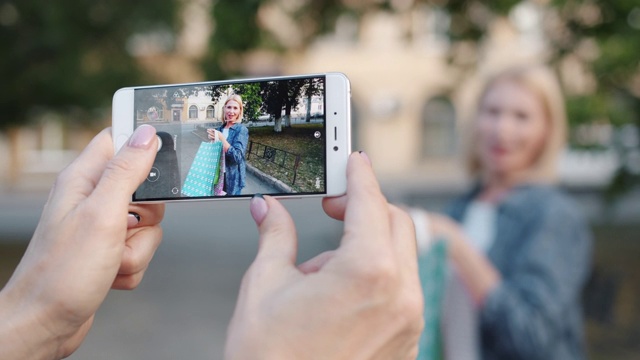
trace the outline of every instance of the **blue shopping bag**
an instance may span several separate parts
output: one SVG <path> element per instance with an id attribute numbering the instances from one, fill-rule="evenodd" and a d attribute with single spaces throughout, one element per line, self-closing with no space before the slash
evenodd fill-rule
<path id="1" fill-rule="evenodd" d="M 442 302 L 445 290 L 445 285 L 447 262 L 447 242 L 440 239 L 431 245 L 429 249 L 424 253 L 419 255 L 419 273 L 423 291 L 424 301 L 424 329 L 420 339 L 419 348 L 418 360 L 437 360 L 443 358 L 441 347 L 442 340 L 440 326 Z"/>
<path id="2" fill-rule="evenodd" d="M 220 160 L 222 155 L 223 143 L 219 142 L 202 142 L 198 150 L 190 168 L 182 188 L 182 195 L 190 197 L 195 197 L 212 196 L 214 191 L 214 181 L 219 176 L 220 166 Z"/>

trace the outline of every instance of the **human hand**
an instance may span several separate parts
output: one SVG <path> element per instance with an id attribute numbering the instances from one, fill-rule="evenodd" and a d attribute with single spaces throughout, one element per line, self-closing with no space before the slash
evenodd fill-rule
<path id="1" fill-rule="evenodd" d="M 465 245 L 466 241 L 466 237 L 462 228 L 458 223 L 449 217 L 449 216 L 433 212 L 425 213 L 428 218 L 428 221 L 432 237 L 436 239 L 441 239 L 447 242 L 449 255 L 453 258 L 458 254 L 460 247 Z"/>
<path id="2" fill-rule="evenodd" d="M 226 137 L 223 134 L 223 133 L 215 129 L 207 129 L 208 138 L 211 140 L 216 140 L 225 142 L 226 141 Z"/>
<path id="3" fill-rule="evenodd" d="M 143 125 L 136 130 L 127 144 L 114 156 L 111 132 L 108 128 L 96 136 L 79 157 L 60 173 L 51 191 L 37 228 L 23 258 L 5 288 L 0 293 L 0 355 L 2 359 L 43 359 L 67 357 L 80 345 L 91 325 L 96 311 L 110 289 L 133 289 L 138 285 L 162 237 L 162 231 L 159 225 L 164 213 L 164 205 L 130 205 L 131 195 L 146 177 L 155 158 L 157 143 L 154 127 Z M 137 213 L 140 222 L 128 213 Z"/>
<path id="4" fill-rule="evenodd" d="M 449 258 L 455 266 L 457 276 L 460 276 L 469 294 L 478 308 L 480 308 L 486 297 L 500 282 L 501 275 L 484 254 L 476 249 L 470 242 L 461 225 L 448 216 L 436 213 L 428 213 L 429 222 L 433 236 L 443 240 L 447 242 L 447 253 Z"/>
<path id="5" fill-rule="evenodd" d="M 221 141 L 223 144 L 223 152 L 224 150 L 225 154 L 231 145 L 227 140 L 223 133 L 215 129 L 207 129 L 208 137 L 211 140 L 217 141 Z"/>
<path id="6" fill-rule="evenodd" d="M 207 134 L 209 139 L 212 140 L 216 140 L 215 133 L 216 135 L 217 130 L 215 129 L 209 128 L 211 129 L 207 129 Z"/>
<path id="7" fill-rule="evenodd" d="M 416 359 L 417 344 L 423 325 L 423 300 L 418 275 L 415 236 L 411 220 L 405 212 L 387 203 L 381 192 L 367 158 L 357 153 L 351 155 L 348 166 L 348 185 L 347 196 L 324 200 L 323 205 L 328 215 L 345 221 L 341 245 L 334 251 L 323 253 L 299 266 L 295 265 L 297 242 L 294 223 L 284 207 L 276 199 L 253 197 L 251 205 L 252 214 L 258 225 L 260 238 L 258 254 L 243 279 L 236 309 L 229 328 L 225 354 L 228 359 Z"/>

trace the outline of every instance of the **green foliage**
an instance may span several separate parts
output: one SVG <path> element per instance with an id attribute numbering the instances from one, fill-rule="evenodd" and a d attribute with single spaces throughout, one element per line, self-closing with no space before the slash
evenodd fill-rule
<path id="1" fill-rule="evenodd" d="M 251 83 L 247 84 L 238 84 L 233 86 L 233 92 L 241 96 L 244 104 L 244 118 L 248 121 L 256 121 L 261 114 L 262 98 L 260 91 L 260 85 L 256 83 Z"/>
<path id="2" fill-rule="evenodd" d="M 1 106 L 0 129 L 24 123 L 39 111 L 57 111 L 68 117 L 76 113 L 75 120 L 93 121 L 91 110 L 109 105 L 114 91 L 123 86 L 146 81 L 134 58 L 126 48 L 133 35 L 155 31 L 171 31 L 175 23 L 174 18 L 177 6 L 175 0 L 143 0 L 132 2 L 112 0 L 69 0 L 47 1 L 21 0 L 17 1 L 1 1 L 0 6 L 1 21 L 0 28 L 0 77 L 2 84 L 0 91 Z"/>
<path id="3" fill-rule="evenodd" d="M 640 128 L 640 102 L 638 84 L 633 82 L 640 74 L 640 7 L 637 1 L 625 0 L 612 1 L 596 0 L 586 2 L 567 0 L 557 0 L 552 3 L 561 15 L 567 31 L 550 35 L 557 60 L 567 55 L 581 57 L 599 84 L 596 92 L 578 97 L 569 97 L 567 111 L 572 125 L 585 124 L 601 121 L 608 121 L 619 129 L 626 124 L 636 125 L 631 129 L 637 132 Z M 640 177 L 629 170 L 628 166 L 620 166 L 607 191 L 610 199 L 615 199 L 640 184 Z M 585 41 L 594 41 L 597 46 L 598 55 L 593 58 L 585 58 L 580 49 Z M 629 149 L 619 144 L 614 144 L 624 164 L 626 157 L 638 149 Z"/>
<path id="4" fill-rule="evenodd" d="M 211 79 L 222 79 L 240 76 L 245 72 L 243 65 L 243 56 L 256 49 L 266 49 L 278 52 L 288 51 L 288 45 L 283 44 L 261 25 L 258 19 L 259 9 L 264 6 L 280 6 L 277 1 L 247 0 L 249 1 L 216 1 L 212 11 L 212 16 L 215 26 L 215 31 L 210 40 L 209 49 L 202 63 L 206 76 Z M 327 0 L 325 1 L 305 1 L 298 4 L 285 11 L 294 23 L 301 39 L 301 48 L 311 43 L 320 34 L 333 30 L 337 17 L 349 10 L 341 0 Z"/>
<path id="5" fill-rule="evenodd" d="M 212 9 L 212 18 L 215 25 L 215 30 L 210 40 L 208 53 L 203 60 L 203 68 L 207 77 L 211 79 L 222 79 L 241 74 L 240 63 L 241 59 L 238 55 L 258 47 L 261 33 L 257 23 L 257 16 L 261 0 L 249 0 L 247 1 L 217 1 Z M 226 62 L 226 66 L 221 65 Z"/>

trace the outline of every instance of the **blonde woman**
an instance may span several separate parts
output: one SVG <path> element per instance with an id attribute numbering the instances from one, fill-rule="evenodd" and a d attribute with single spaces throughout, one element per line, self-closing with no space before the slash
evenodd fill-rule
<path id="1" fill-rule="evenodd" d="M 243 114 L 243 102 L 240 95 L 232 95 L 225 101 L 223 109 L 223 124 L 217 129 L 207 129 L 209 139 L 216 139 L 216 131 L 218 134 L 218 139 L 223 142 L 223 151 L 225 154 L 225 167 L 224 190 L 229 195 L 240 195 L 245 186 L 246 170 L 245 155 L 249 136 L 248 129 L 242 124 Z"/>
<path id="2" fill-rule="evenodd" d="M 475 186 L 451 206 L 448 216 L 425 212 L 416 224 L 422 223 L 422 237 L 445 239 L 448 243 L 451 272 L 443 302 L 442 325 L 445 357 L 451 359 L 585 359 L 580 299 L 581 291 L 589 270 L 592 242 L 590 232 L 576 205 L 555 186 L 557 157 L 565 144 L 566 118 L 561 90 L 553 73 L 544 67 L 530 66 L 510 69 L 495 76 L 488 81 L 479 99 L 469 142 L 468 167 L 477 181 Z"/>

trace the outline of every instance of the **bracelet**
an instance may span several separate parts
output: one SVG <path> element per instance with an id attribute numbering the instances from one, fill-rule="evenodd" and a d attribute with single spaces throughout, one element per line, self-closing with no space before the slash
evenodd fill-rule
<path id="1" fill-rule="evenodd" d="M 430 248 L 433 242 L 433 237 L 431 233 L 431 229 L 430 222 L 429 218 L 426 212 L 420 209 L 414 208 L 410 208 L 408 212 L 414 224 L 415 232 L 418 254 L 423 254 L 427 252 Z"/>

